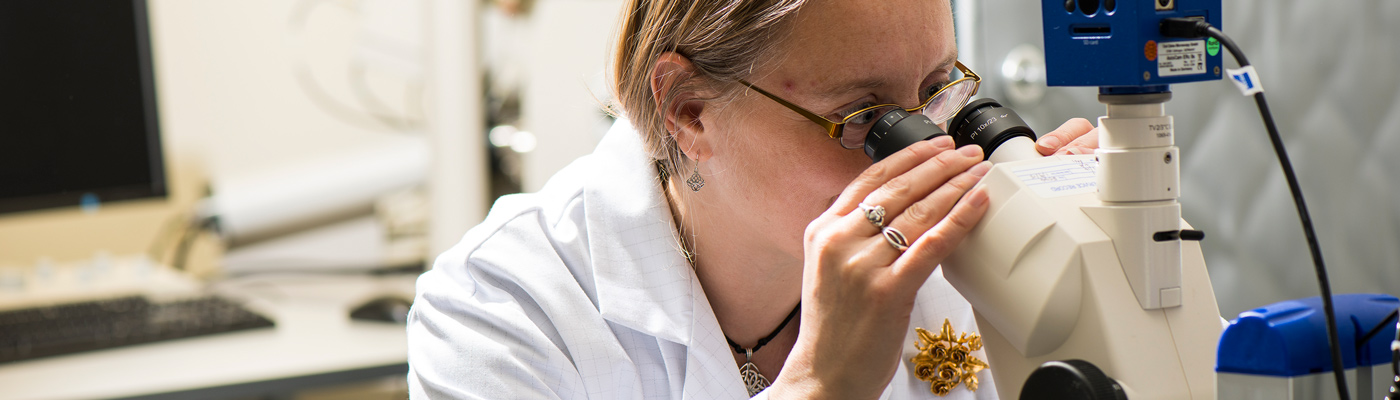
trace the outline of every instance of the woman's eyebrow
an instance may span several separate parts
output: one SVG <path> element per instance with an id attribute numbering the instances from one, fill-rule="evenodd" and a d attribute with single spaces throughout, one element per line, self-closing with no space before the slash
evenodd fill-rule
<path id="1" fill-rule="evenodd" d="M 957 51 L 953 51 L 943 60 L 936 65 L 935 71 L 937 71 L 954 68 L 954 65 L 957 61 L 958 55 L 959 55 Z"/>
<path id="2" fill-rule="evenodd" d="M 838 84 L 829 88 L 820 91 L 820 95 L 824 97 L 832 97 L 842 95 L 854 91 L 874 88 L 886 85 L 883 79 L 872 77 L 867 77 L 860 79 L 838 83 Z"/>
<path id="3" fill-rule="evenodd" d="M 885 85 L 886 81 L 880 78 L 874 77 L 866 77 L 840 83 L 818 92 L 822 97 L 832 97 L 842 95 L 854 91 L 875 88 Z M 950 53 L 940 62 L 936 66 L 935 71 L 951 69 L 957 60 L 958 53 L 955 51 Z"/>

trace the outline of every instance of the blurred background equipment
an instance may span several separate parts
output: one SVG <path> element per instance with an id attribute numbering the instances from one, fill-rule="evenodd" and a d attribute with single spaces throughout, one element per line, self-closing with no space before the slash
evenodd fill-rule
<path id="1" fill-rule="evenodd" d="M 422 184 L 427 176 L 430 152 L 424 140 L 406 140 L 401 142 L 316 157 L 298 165 L 279 168 L 275 174 L 240 176 L 213 182 L 212 195 L 203 206 L 198 217 L 215 219 L 218 232 L 232 243 L 247 243 L 269 236 L 296 230 L 344 217 L 372 213 L 375 200 L 385 194 L 408 189 Z"/>
<path id="2" fill-rule="evenodd" d="M 1332 375 L 1332 359 L 1327 346 L 1326 321 L 1319 296 L 1271 304 L 1241 313 L 1223 332 L 1217 354 L 1217 373 L 1220 399 L 1269 399 L 1292 400 L 1338 398 L 1335 381 Z M 1390 344 L 1396 335 L 1396 314 L 1400 309 L 1400 298 L 1382 294 L 1345 294 L 1333 296 L 1341 335 L 1346 378 L 1355 399 L 1379 399 L 1385 397 L 1400 373 L 1391 368 L 1395 360 Z"/>
<path id="3" fill-rule="evenodd" d="M 221 264 L 226 275 L 260 271 L 339 270 L 365 270 L 423 264 L 426 254 L 427 202 L 420 187 L 427 181 L 431 153 L 424 139 L 417 137 L 407 137 L 380 145 L 316 157 L 266 173 L 238 176 L 212 182 L 212 195 L 202 202 L 194 217 L 195 221 L 207 221 L 228 246 Z M 392 194 L 399 198 L 394 207 L 382 206 Z"/>
<path id="4" fill-rule="evenodd" d="M 11 61 L 0 64 L 4 108 L 11 110 L 0 121 L 12 131 L 4 137 L 0 202 L 10 205 L 5 211 L 22 211 L 47 207 L 80 207 L 95 214 L 103 199 L 124 200 L 165 196 L 166 182 L 158 124 L 146 5 L 143 1 L 83 4 L 75 1 L 35 2 L 4 2 L 0 49 Z M 7 290 L 0 297 L 0 363 L 269 326 L 272 322 L 222 297 L 191 292 L 173 301 L 150 302 L 146 296 L 126 294 L 130 291 L 161 291 L 184 279 L 140 260 L 120 264 L 106 256 L 87 266 L 64 268 L 41 266 L 32 273 L 11 273 Z"/>
<path id="5" fill-rule="evenodd" d="M 484 214 L 488 203 L 477 31 L 478 4 L 453 0 L 391 1 L 264 1 L 158 2 L 34 1 L 6 2 L 0 16 L 0 69 L 5 132 L 0 141 L 0 307 L 0 384 L 7 398 L 97 398 L 155 395 L 177 398 L 316 397 L 320 387 L 353 382 L 355 389 L 325 391 L 334 399 L 381 392 L 386 385 L 358 383 L 390 375 L 388 398 L 401 397 L 407 364 L 401 310 L 411 302 L 413 281 L 431 257 L 452 244 Z M 288 30 L 262 30 L 279 22 Z"/>

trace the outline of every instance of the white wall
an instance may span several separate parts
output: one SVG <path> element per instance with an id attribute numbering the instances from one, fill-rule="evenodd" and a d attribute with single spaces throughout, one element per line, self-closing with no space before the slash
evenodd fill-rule
<path id="1" fill-rule="evenodd" d="M 608 126 L 601 103 L 611 98 L 605 66 L 609 65 L 622 5 L 620 0 L 539 1 L 529 18 L 527 48 L 523 52 L 525 73 L 522 94 L 522 128 L 536 134 L 538 144 L 535 150 L 522 156 L 521 188 L 527 192 L 537 190 L 557 171 L 580 156 L 591 153 Z"/>
<path id="2" fill-rule="evenodd" d="M 306 2 L 279 0 L 206 0 L 202 1 L 160 0 L 151 3 L 157 73 L 165 136 L 176 156 L 191 155 L 207 166 L 212 176 L 241 174 L 284 165 L 315 154 L 333 152 L 395 139 L 386 129 L 373 129 L 339 120 L 317 107 L 298 85 L 294 72 L 300 63 L 306 63 L 331 95 L 353 105 L 349 83 L 349 73 L 359 18 L 336 1 L 323 1 L 310 12 L 300 36 L 292 33 L 293 12 Z"/>

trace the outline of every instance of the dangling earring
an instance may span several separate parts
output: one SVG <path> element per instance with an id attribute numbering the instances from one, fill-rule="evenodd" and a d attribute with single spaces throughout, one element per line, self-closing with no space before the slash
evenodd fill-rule
<path id="1" fill-rule="evenodd" d="M 692 174 L 686 181 L 687 185 L 691 188 L 693 192 L 697 192 L 705 185 L 705 180 L 701 176 L 698 171 L 698 164 L 693 170 Z"/>

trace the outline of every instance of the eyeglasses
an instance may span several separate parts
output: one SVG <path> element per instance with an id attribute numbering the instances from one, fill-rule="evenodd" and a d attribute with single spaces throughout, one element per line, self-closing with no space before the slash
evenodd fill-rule
<path id="1" fill-rule="evenodd" d="M 839 139 L 841 146 L 848 149 L 862 148 L 866 137 L 877 118 L 894 109 L 902 109 L 909 113 L 920 112 L 936 123 L 943 123 L 949 119 L 968 102 L 971 96 L 977 92 L 982 78 L 959 62 L 954 63 L 963 76 L 939 88 L 918 106 L 913 108 L 907 108 L 894 104 L 883 104 L 864 107 L 848 114 L 838 122 L 818 115 L 766 91 L 742 79 L 739 82 L 803 116 L 826 129 L 830 138 Z"/>

